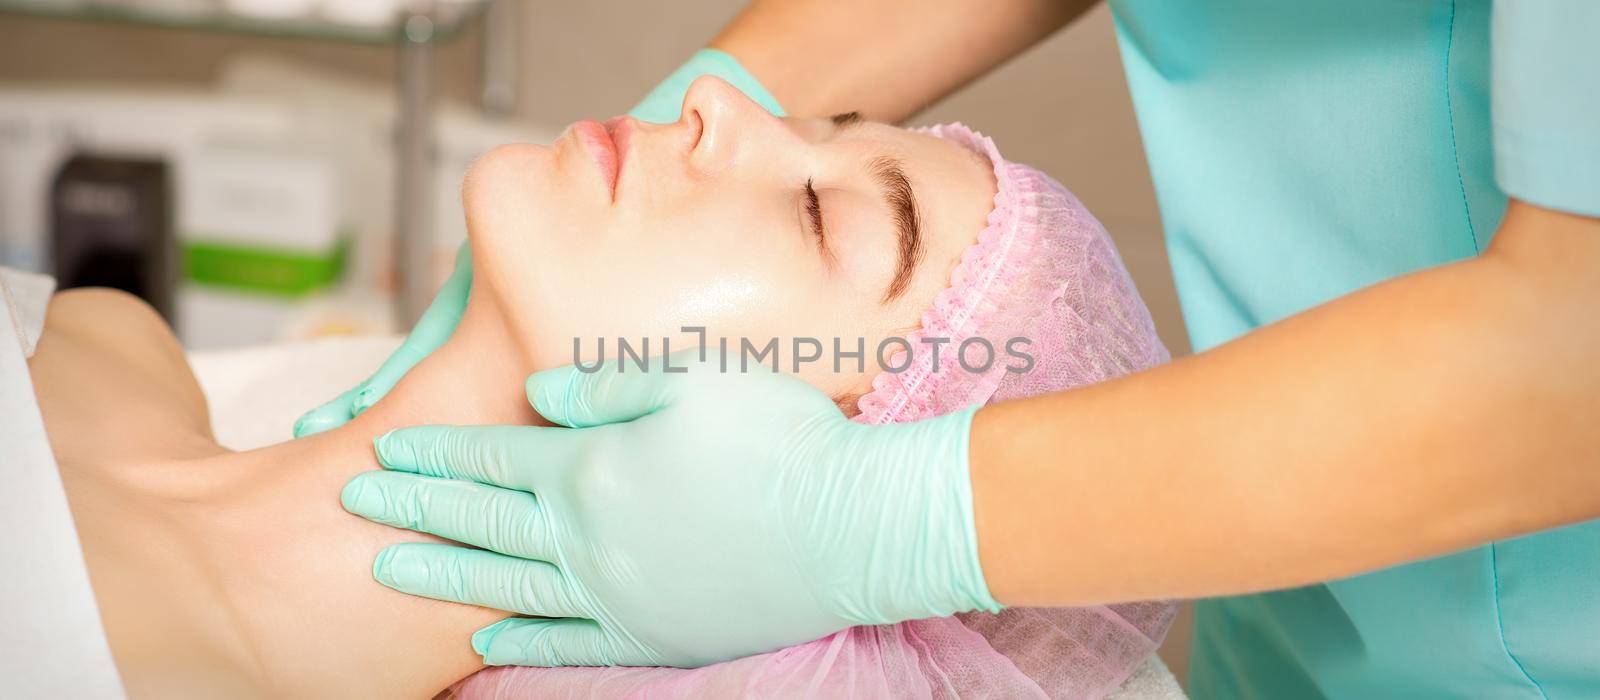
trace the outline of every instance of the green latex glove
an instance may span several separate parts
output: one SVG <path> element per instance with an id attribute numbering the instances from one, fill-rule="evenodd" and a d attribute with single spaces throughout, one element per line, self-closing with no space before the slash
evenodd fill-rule
<path id="1" fill-rule="evenodd" d="M 303 415 L 294 423 L 293 434 L 296 438 L 325 431 L 342 425 L 363 412 L 388 393 L 411 368 L 446 342 L 453 333 L 466 307 L 472 282 L 472 261 L 469 244 L 463 243 L 458 250 L 453 272 L 400 347 L 367 380 Z"/>
<path id="2" fill-rule="evenodd" d="M 764 371 L 748 375 L 718 372 L 716 362 L 695 362 L 692 350 L 648 367 L 609 365 L 587 375 L 570 366 L 534 374 L 525 384 L 530 402 L 548 420 L 573 428 L 428 426 L 398 430 L 375 441 L 378 458 L 386 469 L 355 476 L 341 494 L 345 509 L 381 523 L 427 532 L 484 549 L 407 542 L 383 549 L 373 567 L 377 581 L 404 592 L 538 617 L 506 619 L 478 631 L 471 641 L 486 663 L 500 665 L 703 665 L 805 642 L 853 625 L 876 624 L 1000 607 L 988 592 L 978 560 L 967 463 L 971 409 L 919 423 L 867 427 L 847 420 L 827 396 L 795 378 Z"/>
<path id="3" fill-rule="evenodd" d="M 343 425 L 385 396 L 410 369 L 448 340 L 464 311 L 471 280 L 470 258 L 464 243 L 457 257 L 457 269 L 400 347 L 370 378 L 319 407 L 308 412 L 296 421 L 292 432 L 296 438 L 325 431 Z M 685 93 L 692 82 L 701 75 L 714 75 L 728 81 L 775 115 L 783 116 L 784 112 L 770 93 L 729 54 L 715 49 L 700 50 L 653 90 L 629 114 L 641 120 L 664 123 L 678 120 Z"/>
<path id="4" fill-rule="evenodd" d="M 774 96 L 729 53 L 710 48 L 699 50 L 684 64 L 649 93 L 630 113 L 634 117 L 648 122 L 669 123 L 679 120 L 683 98 L 689 87 L 699 76 L 710 75 L 722 78 L 774 115 L 781 117 L 786 115 Z"/>

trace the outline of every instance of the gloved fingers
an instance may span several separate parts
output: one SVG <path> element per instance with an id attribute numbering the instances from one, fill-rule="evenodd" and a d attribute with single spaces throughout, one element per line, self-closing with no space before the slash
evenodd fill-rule
<path id="1" fill-rule="evenodd" d="M 682 103 L 691 84 L 699 77 L 709 75 L 724 79 L 775 116 L 782 117 L 786 114 L 773 95 L 746 69 L 732 55 L 719 50 L 707 48 L 697 52 L 689 60 L 660 83 L 637 105 L 628 113 L 635 118 L 652 123 L 669 123 L 680 119 Z"/>
<path id="2" fill-rule="evenodd" d="M 544 619 L 510 618 L 485 627 L 472 636 L 473 650 L 480 654 L 487 665 L 563 666 L 647 665 L 649 660 L 618 657 L 614 642 L 595 621 L 587 619 Z"/>
<path id="3" fill-rule="evenodd" d="M 472 283 L 472 259 L 469 245 L 464 242 L 458 250 L 454 270 L 400 347 L 381 365 L 375 373 L 359 386 L 356 397 L 351 407 L 351 417 L 360 415 L 384 396 L 418 363 L 445 343 L 453 333 L 467 305 Z"/>
<path id="4" fill-rule="evenodd" d="M 433 543 L 402 543 L 385 547 L 374 562 L 373 577 L 384 585 L 407 594 L 491 608 L 519 614 L 547 617 L 581 617 L 591 614 L 580 596 L 575 594 L 556 566 L 548 562 L 520 559 L 491 552 Z"/>
<path id="5" fill-rule="evenodd" d="M 631 360 L 620 358 L 590 369 L 571 365 L 533 373 L 525 382 L 525 390 L 531 405 L 545 418 L 560 425 L 579 428 L 633 420 L 662 408 L 671 402 L 675 388 L 691 370 L 702 370 L 707 363 L 698 359 L 702 349 L 695 348 L 667 355 L 647 358 L 644 368 Z"/>
<path id="6" fill-rule="evenodd" d="M 476 483 L 394 472 L 372 471 L 359 474 L 348 482 L 341 493 L 341 501 L 347 511 L 382 524 L 426 533 L 519 558 L 553 561 L 556 555 L 554 541 L 544 514 L 535 496 L 526 492 Z"/>
<path id="7" fill-rule="evenodd" d="M 374 445 L 378 460 L 385 469 L 437 477 L 470 481 L 536 493 L 541 471 L 563 467 L 573 461 L 577 447 L 583 435 L 550 427 L 509 426 L 422 426 L 398 429 L 376 439 Z"/>
<path id="8" fill-rule="evenodd" d="M 368 379 L 324 404 L 302 415 L 293 425 L 293 437 L 299 438 L 318 433 L 343 425 L 381 399 L 412 367 L 448 340 L 465 308 L 471 285 L 471 256 L 469 247 L 464 243 L 458 251 L 455 268 L 452 274 L 401 346 Z"/>
<path id="9" fill-rule="evenodd" d="M 335 398 L 303 414 L 294 424 L 292 434 L 296 439 L 323 432 L 347 423 L 351 418 L 355 400 L 361 386 L 359 386 L 342 393 Z"/>

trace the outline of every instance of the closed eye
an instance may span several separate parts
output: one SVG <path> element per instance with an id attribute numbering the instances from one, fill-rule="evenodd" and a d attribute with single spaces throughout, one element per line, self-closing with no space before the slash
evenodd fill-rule
<path id="1" fill-rule="evenodd" d="M 812 179 L 808 179 L 805 185 L 806 203 L 806 208 L 811 224 L 813 233 L 820 241 L 824 236 L 820 200 L 814 188 Z"/>
<path id="2" fill-rule="evenodd" d="M 820 199 L 814 187 L 812 179 L 807 179 L 804 189 L 806 199 L 805 206 L 810 223 L 812 232 L 817 242 L 819 250 L 825 262 L 829 267 L 833 267 L 836 261 L 831 250 L 828 245 L 824 227 Z"/>

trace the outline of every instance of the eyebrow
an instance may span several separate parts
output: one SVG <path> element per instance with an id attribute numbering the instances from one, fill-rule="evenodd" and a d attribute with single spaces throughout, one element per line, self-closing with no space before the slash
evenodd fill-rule
<path id="1" fill-rule="evenodd" d="M 868 169 L 882 188 L 884 199 L 891 209 L 898 237 L 898 260 L 896 272 L 880 302 L 886 304 L 902 295 L 908 287 L 912 276 L 923 255 L 923 245 L 917 204 L 913 190 L 900 162 L 893 158 L 881 156 L 873 159 Z"/>
<path id="2" fill-rule="evenodd" d="M 900 297 L 908 288 L 912 275 L 923 257 L 924 249 L 917 203 L 914 191 L 900 161 L 886 156 L 878 156 L 869 161 L 868 171 L 881 188 L 883 199 L 891 210 L 897 234 L 898 256 L 896 271 L 880 303 L 886 304 Z M 835 128 L 840 130 L 862 123 L 864 118 L 858 111 L 833 115 L 830 119 Z"/>

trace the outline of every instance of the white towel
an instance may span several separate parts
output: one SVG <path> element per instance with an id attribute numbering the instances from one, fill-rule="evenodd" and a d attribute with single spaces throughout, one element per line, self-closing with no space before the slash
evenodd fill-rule
<path id="1" fill-rule="evenodd" d="M 47 698 L 123 698 L 123 692 L 100 619 L 66 497 L 40 415 L 26 361 L 38 340 L 52 279 L 12 274 L 8 269 L 0 277 L 4 311 L 0 311 L 0 534 L 0 623 L 0 693 L 10 697 Z"/>
<path id="2" fill-rule="evenodd" d="M 25 358 L 32 357 L 43 327 L 47 305 L 56 285 L 53 277 L 0 266 L 0 296 L 4 296 L 4 306 Z"/>

